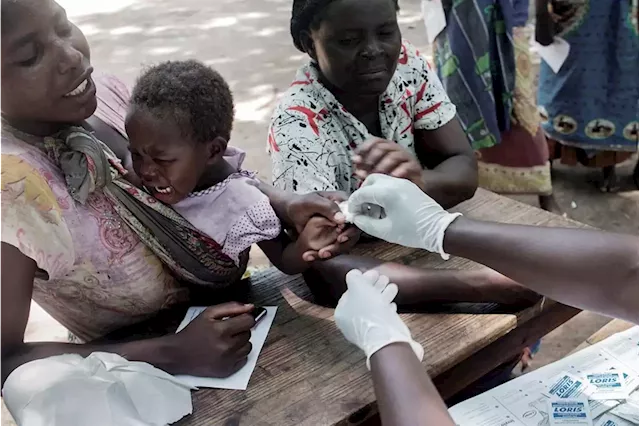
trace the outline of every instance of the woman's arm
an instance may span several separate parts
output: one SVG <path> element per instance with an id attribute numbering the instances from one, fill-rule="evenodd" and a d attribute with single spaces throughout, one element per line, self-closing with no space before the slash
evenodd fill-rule
<path id="1" fill-rule="evenodd" d="M 86 356 L 97 350 L 117 353 L 132 360 L 146 361 L 162 368 L 169 365 L 167 343 L 161 339 L 156 339 L 119 345 L 108 345 L 102 346 L 69 344 L 65 343 L 24 343 L 24 335 L 29 315 L 33 283 L 37 267 L 34 261 L 9 244 L 2 243 L 1 260 L 5 266 L 2 270 L 1 327 L 2 381 L 4 382 L 9 373 L 22 364 L 36 359 L 68 353 L 75 353 Z"/>
<path id="2" fill-rule="evenodd" d="M 435 130 L 415 130 L 416 153 L 422 165 L 428 169 L 423 172 L 421 189 L 447 209 L 473 197 L 478 186 L 478 174 L 477 161 L 473 150 L 458 120 L 453 118 L 445 125 Z"/>
<path id="3" fill-rule="evenodd" d="M 415 149 L 419 162 L 404 148 L 396 143 L 378 138 L 372 138 L 360 147 L 353 159 L 357 175 L 364 180 L 370 175 L 376 173 L 409 180 L 445 207 L 452 207 L 472 197 L 475 193 L 478 183 L 476 158 L 458 121 L 455 117 L 443 126 L 435 130 L 415 129 Z"/>
<path id="4" fill-rule="evenodd" d="M 281 190 L 269 184 L 260 181 L 255 184 L 269 199 L 272 207 L 275 211 L 280 220 L 290 227 L 295 228 L 297 232 L 302 232 L 308 221 L 312 217 L 317 215 L 322 216 L 338 224 L 344 224 L 344 216 L 333 199 L 334 193 L 316 193 L 314 192 L 302 195 Z"/>
<path id="5" fill-rule="evenodd" d="M 325 218 L 341 228 L 342 232 L 338 236 L 336 241 L 312 253 L 306 252 L 312 257 L 325 259 L 346 252 L 352 248 L 358 240 L 361 234 L 360 230 L 353 226 L 345 226 L 345 219 L 336 202 L 346 201 L 348 197 L 345 193 L 335 191 L 313 192 L 302 195 L 281 190 L 263 182 L 258 182 L 257 186 L 269 199 L 272 207 L 285 226 L 292 228 L 298 233 L 302 232 L 311 218 L 318 216 Z"/>
<path id="6" fill-rule="evenodd" d="M 409 345 L 405 343 L 394 343 L 380 349 L 371 356 L 371 371 L 375 393 L 382 422 L 384 426 L 398 425 L 453 426 L 454 424 L 442 399 L 429 377 L 424 373 L 424 368 Z"/>
<path id="7" fill-rule="evenodd" d="M 238 362 L 245 360 L 250 350 L 250 329 L 253 325 L 252 318 L 248 314 L 252 306 L 228 304 L 210 308 L 213 316 L 207 320 L 204 316 L 202 320 L 191 325 L 182 332 L 157 338 L 124 343 L 104 344 L 79 344 L 44 342 L 24 343 L 24 334 L 28 320 L 34 279 L 37 268 L 36 263 L 11 245 L 2 242 L 1 261 L 4 266 L 1 272 L 1 369 L 2 383 L 14 369 L 21 365 L 34 360 L 62 354 L 78 354 L 85 357 L 96 351 L 116 353 L 129 360 L 147 362 L 172 374 L 194 374 L 198 372 L 214 376 L 228 376 L 243 365 Z M 228 332 L 233 326 L 235 330 L 245 333 L 234 335 Z M 215 320 L 231 316 L 235 317 L 225 321 Z M 246 337 L 246 346 L 238 346 Z"/>
<path id="8" fill-rule="evenodd" d="M 314 293 L 328 304 L 335 304 L 346 290 L 345 276 L 351 269 L 368 270 L 374 269 L 387 277 L 400 288 L 396 301 L 400 306 L 409 307 L 430 303 L 454 303 L 459 302 L 482 303 L 497 303 L 510 305 L 532 303 L 539 299 L 538 295 L 513 281 L 487 268 L 469 271 L 449 270 L 434 270 L 422 269 L 360 256 L 345 254 L 331 259 L 313 262 L 310 271 L 305 275 L 305 279 Z"/>

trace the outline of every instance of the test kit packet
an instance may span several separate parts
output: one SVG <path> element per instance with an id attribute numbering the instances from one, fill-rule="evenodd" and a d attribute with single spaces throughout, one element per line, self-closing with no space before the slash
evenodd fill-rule
<path id="1" fill-rule="evenodd" d="M 588 400 L 584 397 L 580 398 L 565 398 L 553 397 L 548 400 L 548 413 L 550 426 L 593 426 L 593 420 L 590 412 Z"/>

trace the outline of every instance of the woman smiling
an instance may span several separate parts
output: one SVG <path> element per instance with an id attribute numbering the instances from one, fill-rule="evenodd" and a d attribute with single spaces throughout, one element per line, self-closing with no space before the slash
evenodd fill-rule
<path id="1" fill-rule="evenodd" d="M 25 343 L 23 338 L 32 298 L 81 340 L 90 341 L 122 327 L 138 323 L 179 302 L 189 300 L 190 293 L 181 282 L 234 285 L 243 272 L 222 256 L 217 249 L 168 208 L 150 200 L 121 178 L 130 163 L 124 125 L 129 94 L 123 84 L 113 77 L 94 77 L 87 40 L 78 28 L 68 21 L 64 9 L 52 0 L 2 0 L 2 205 L 2 380 L 16 367 L 31 360 L 66 353 L 87 355 L 95 351 L 119 353 L 131 360 L 146 361 L 170 372 L 224 377 L 242 366 L 250 350 L 251 306 L 233 302 L 212 307 L 180 333 L 153 339 L 111 344 Z M 282 220 L 301 227 L 317 212 L 331 218 L 338 210 L 336 204 L 317 196 L 291 198 L 278 192 L 272 201 Z"/>

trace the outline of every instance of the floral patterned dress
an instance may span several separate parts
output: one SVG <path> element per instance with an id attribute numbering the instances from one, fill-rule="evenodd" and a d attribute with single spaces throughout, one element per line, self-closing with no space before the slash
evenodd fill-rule
<path id="1" fill-rule="evenodd" d="M 638 100 L 639 96 L 638 43 L 638 0 L 549 0 L 549 9 L 556 26 L 557 35 L 570 43 L 570 54 L 557 74 L 545 62 L 541 64 L 538 97 L 540 113 L 543 118 L 543 128 L 552 141 L 553 154 L 568 164 L 581 163 L 588 166 L 605 167 L 614 165 L 629 158 L 638 148 Z"/>
<path id="2" fill-rule="evenodd" d="M 74 202 L 67 190 L 65 179 L 58 167 L 45 152 L 42 138 L 22 133 L 2 122 L 1 184 L 2 242 L 14 246 L 37 263 L 38 273 L 34 281 L 33 298 L 40 306 L 81 340 L 91 340 L 116 329 L 147 319 L 160 310 L 188 297 L 187 290 L 179 286 L 162 263 L 138 238 L 113 209 L 111 204 L 100 191 L 92 194 L 85 206 Z M 98 106 L 95 115 L 123 135 L 126 106 L 129 95 L 124 85 L 113 77 L 103 76 L 96 79 Z"/>

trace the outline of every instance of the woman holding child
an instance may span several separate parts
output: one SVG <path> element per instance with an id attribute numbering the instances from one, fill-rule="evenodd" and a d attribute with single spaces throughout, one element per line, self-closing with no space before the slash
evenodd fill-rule
<path id="1" fill-rule="evenodd" d="M 116 78 L 92 75 L 88 43 L 79 29 L 67 20 L 64 9 L 52 0 L 2 1 L 2 230 L 2 344 L 3 378 L 18 365 L 33 359 L 69 352 L 88 354 L 97 350 L 116 352 L 135 360 L 147 361 L 173 373 L 227 375 L 241 366 L 250 350 L 251 307 L 234 302 L 213 307 L 201 320 L 174 336 L 150 340 L 109 345 L 50 343 L 24 344 L 23 337 L 32 298 L 81 340 L 88 341 L 151 317 L 166 308 L 189 300 L 189 291 L 184 282 L 220 286 L 238 281 L 244 270 L 249 251 L 244 247 L 222 247 L 175 213 L 119 176 L 132 167 L 124 125 L 130 93 Z M 310 216 L 319 212 L 331 218 L 338 210 L 334 203 L 317 196 L 299 198 L 279 194 L 277 210 L 281 219 L 303 228 Z M 227 100 L 228 113 L 217 121 L 230 127 L 232 118 L 231 99 L 225 82 L 215 72 L 208 87 L 217 87 L 217 100 Z M 139 107 L 132 118 L 154 118 L 150 113 L 167 114 L 174 112 L 147 102 L 147 108 Z M 158 167 L 150 171 L 145 157 L 139 167 L 142 178 L 158 177 Z M 99 141 L 110 145 L 126 163 L 122 167 L 112 151 Z M 144 104 L 145 87 L 138 88 L 138 100 Z M 260 229 L 277 237 L 280 233 L 279 221 L 276 230 Z M 219 140 L 198 149 L 219 148 Z M 207 161 L 221 157 L 219 149 Z M 231 316 L 235 317 L 225 322 L 214 320 Z M 193 162 L 191 169 L 204 166 Z M 265 222 L 275 221 L 272 213 Z M 158 179 L 153 185 L 165 184 Z"/>
<path id="2" fill-rule="evenodd" d="M 226 376 L 242 366 L 250 350 L 251 306 L 233 302 L 211 307 L 178 334 L 151 339 L 109 344 L 27 343 L 23 341 L 31 297 L 80 339 L 90 341 L 117 329 L 151 318 L 161 310 L 190 300 L 189 288 L 195 284 L 222 287 L 236 284 L 244 271 L 249 245 L 259 243 L 279 269 L 295 274 L 324 262 L 304 262 L 301 254 L 315 253 L 337 238 L 342 226 L 316 215 L 333 219 L 339 208 L 331 201 L 316 194 L 297 196 L 265 186 L 241 169 L 242 153 L 227 146 L 233 113 L 232 97 L 224 80 L 214 71 L 194 61 L 164 63 L 142 74 L 131 99 L 125 87 L 113 77 L 93 77 L 87 41 L 54 0 L 26 0 L 18 2 L 2 0 L 2 261 L 2 271 L 2 379 L 16 367 L 31 360 L 66 353 L 114 352 L 133 360 L 145 361 L 174 374 Z M 470 272 L 426 271 L 387 265 L 387 271 L 402 288 L 399 302 L 446 301 L 527 301 L 533 296 L 514 283 L 488 270 Z M 445 149 L 429 158 L 446 158 L 422 187 L 452 204 L 461 200 L 455 188 L 467 188 L 464 198 L 474 192 L 474 179 L 461 178 L 455 170 L 466 164 L 465 177 L 474 164 L 458 151 Z M 325 269 L 339 277 L 334 281 L 344 288 L 344 269 L 377 262 L 339 255 L 337 264 L 326 262 Z M 212 223 L 202 218 L 215 212 L 240 219 Z M 294 242 L 283 232 L 283 226 L 297 229 L 301 236 Z M 449 138 L 426 131 L 438 144 Z M 388 150 L 387 161 L 405 157 Z M 399 161 L 398 169 L 411 169 L 407 161 Z M 256 185 L 269 194 L 268 199 L 257 191 Z M 370 155 L 364 153 L 360 160 L 366 165 Z M 455 127 L 446 131 L 456 136 Z"/>

